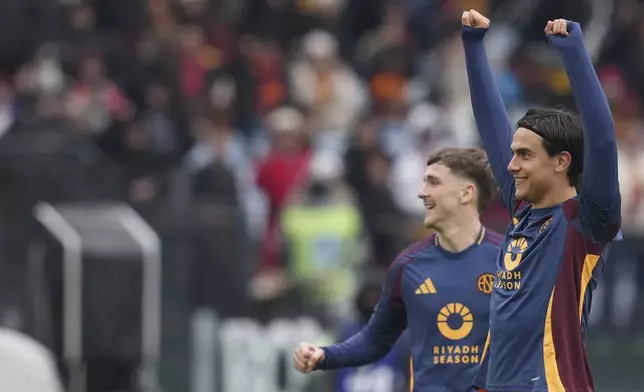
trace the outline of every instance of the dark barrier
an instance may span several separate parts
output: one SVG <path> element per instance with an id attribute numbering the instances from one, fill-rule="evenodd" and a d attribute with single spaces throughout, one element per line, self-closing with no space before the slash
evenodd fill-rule
<path id="1" fill-rule="evenodd" d="M 54 206 L 43 202 L 35 208 L 35 218 L 42 228 L 32 240 L 29 264 L 30 274 L 44 289 L 36 307 L 36 312 L 42 320 L 47 313 L 52 331 L 41 340 L 51 339 L 51 346 L 62 364 L 68 379 L 70 391 L 101 391 L 126 390 L 135 386 L 145 391 L 156 391 L 156 367 L 160 353 L 160 299 L 161 279 L 160 244 L 155 232 L 128 206 L 119 204 L 69 205 Z"/>

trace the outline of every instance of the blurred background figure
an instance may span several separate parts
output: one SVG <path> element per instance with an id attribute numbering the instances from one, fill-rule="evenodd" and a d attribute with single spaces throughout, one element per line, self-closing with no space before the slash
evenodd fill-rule
<path id="1" fill-rule="evenodd" d="M 257 183 L 268 200 L 268 217 L 262 245 L 261 266 L 266 267 L 275 266 L 278 262 L 279 254 L 281 250 L 279 243 L 279 218 L 283 208 L 290 196 L 306 177 L 310 156 L 310 150 L 307 142 L 308 140 L 305 129 L 306 124 L 304 118 L 298 110 L 293 107 L 282 107 L 270 113 L 266 121 L 272 146 L 266 156 L 259 164 L 257 170 Z"/>
<path id="2" fill-rule="evenodd" d="M 304 36 L 301 43 L 302 58 L 294 61 L 290 67 L 290 75 L 294 102 L 310 112 L 315 127 L 321 131 L 345 133 L 354 123 L 361 110 L 366 103 L 364 87 L 353 70 L 345 64 L 343 59 L 339 57 L 337 39 L 328 32 L 321 30 L 315 30 Z"/>
<path id="3" fill-rule="evenodd" d="M 575 106 L 565 73 L 542 32 L 545 19 L 566 18 L 581 21 L 588 47 L 613 110 L 619 142 L 624 241 L 616 244 L 598 287 L 588 345 L 599 390 L 640 391 L 639 365 L 644 361 L 644 218 L 641 167 L 644 132 L 643 4 L 636 0 L 203 0 L 5 0 L 0 3 L 0 181 L 0 323 L 36 338 L 59 359 L 63 349 L 51 342 L 61 334 L 47 321 L 58 316 L 46 305 L 57 300 L 31 269 L 36 260 L 57 260 L 61 245 L 41 252 L 41 234 L 35 223 L 34 207 L 45 201 L 58 209 L 70 205 L 97 212 L 106 202 L 131 207 L 157 235 L 162 263 L 159 380 L 165 391 L 209 392 L 307 390 L 361 392 L 389 390 L 391 383 L 364 384 L 352 376 L 316 375 L 308 385 L 281 360 L 299 340 L 315 341 L 342 335 L 343 323 L 352 319 L 354 300 L 368 276 L 380 274 L 407 245 L 429 234 L 422 225 L 423 204 L 415 197 L 429 154 L 446 146 L 479 146 L 472 114 L 460 37 L 460 17 L 463 9 L 481 9 L 495 21 L 486 39 L 493 70 L 510 114 L 517 120 L 529 106 Z M 110 282 L 138 282 L 135 268 L 121 276 L 114 272 L 128 263 L 115 260 L 129 252 L 127 224 L 96 232 L 104 221 L 93 218 L 78 226 L 84 249 L 97 249 L 106 265 L 88 287 L 101 287 L 100 294 L 82 294 L 88 308 L 122 294 L 124 288 Z M 510 216 L 495 200 L 484 215 L 485 226 L 504 232 Z M 117 327 L 109 329 L 117 342 L 140 348 Z M 132 318 L 97 306 L 118 325 Z M 216 344 L 224 335 L 233 341 L 234 357 Z M 226 356 L 229 366 L 215 366 L 218 356 Z M 141 303 L 139 296 L 114 308 Z M 45 274 L 54 280 L 62 272 L 55 269 Z"/>
<path id="4" fill-rule="evenodd" d="M 307 181 L 299 192 L 295 194 L 281 213 L 281 229 L 288 269 L 304 299 L 304 311 L 310 311 L 317 307 L 322 307 L 322 316 L 332 316 L 336 319 L 346 315 L 351 308 L 351 299 L 355 290 L 357 264 L 362 261 L 362 221 L 358 210 L 343 180 L 342 163 L 338 156 L 328 152 L 318 152 L 311 158 Z"/>
<path id="5" fill-rule="evenodd" d="M 0 332 L 0 361 L 2 365 L 0 372 L 0 386 L 3 391 L 12 392 L 25 391 L 62 392 L 63 390 L 55 360 L 48 349 L 33 339 L 13 330 L 2 328 Z"/>

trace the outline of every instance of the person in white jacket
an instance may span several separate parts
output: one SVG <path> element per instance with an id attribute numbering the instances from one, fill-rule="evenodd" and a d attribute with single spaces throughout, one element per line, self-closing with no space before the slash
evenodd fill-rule
<path id="1" fill-rule="evenodd" d="M 19 332 L 6 328 L 0 328 L 0 391 L 5 392 L 63 392 L 55 361 L 51 352 L 37 341 Z"/>
<path id="2" fill-rule="evenodd" d="M 335 37 L 327 31 L 321 30 L 314 30 L 303 37 L 301 44 L 302 56 L 288 65 L 288 74 L 294 102 L 310 110 L 311 114 L 311 119 L 319 131 L 344 136 L 351 132 L 359 117 L 366 106 L 368 99 L 366 87 L 355 72 L 341 60 L 338 54 L 338 43 Z"/>

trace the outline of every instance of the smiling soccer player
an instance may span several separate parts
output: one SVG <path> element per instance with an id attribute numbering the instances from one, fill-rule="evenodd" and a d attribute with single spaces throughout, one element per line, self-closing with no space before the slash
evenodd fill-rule
<path id="1" fill-rule="evenodd" d="M 513 216 L 498 260 L 495 287 L 491 297 L 490 330 L 486 353 L 475 384 L 492 392 L 592 392 L 594 388 L 585 346 L 586 329 L 595 280 L 612 242 L 618 234 L 621 222 L 620 207 L 621 202 L 617 173 L 617 153 L 612 115 L 589 56 L 584 47 L 580 24 L 560 19 L 548 22 L 544 32 L 562 56 L 581 116 L 559 109 L 530 110 L 518 123 L 516 131 L 511 125 L 488 63 L 483 39 L 491 21 L 474 10 L 462 13 L 463 39 L 474 115 L 500 190 L 502 201 Z"/>
<path id="2" fill-rule="evenodd" d="M 361 366 L 378 361 L 386 355 L 404 330 L 408 329 L 413 361 L 411 387 L 412 392 L 430 392 L 443 391 L 466 392 L 474 391 L 471 383 L 483 354 L 489 316 L 489 295 L 492 290 L 496 257 L 503 237 L 499 234 L 486 229 L 481 225 L 480 216 L 494 196 L 496 188 L 486 154 L 481 149 L 443 149 L 428 160 L 425 176 L 418 196 L 426 208 L 425 225 L 438 233 L 409 247 L 391 264 L 380 301 L 366 327 L 346 341 L 326 347 L 318 347 L 309 343 L 302 343 L 294 352 L 294 367 L 303 372 Z"/>

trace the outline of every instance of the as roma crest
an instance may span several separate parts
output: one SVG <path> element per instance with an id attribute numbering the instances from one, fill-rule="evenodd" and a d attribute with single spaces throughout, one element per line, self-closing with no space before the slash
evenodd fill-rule
<path id="1" fill-rule="evenodd" d="M 492 291 L 493 287 L 494 279 L 494 275 L 490 273 L 487 273 L 480 275 L 477 280 L 477 289 L 481 292 L 485 294 L 490 295 Z"/>

